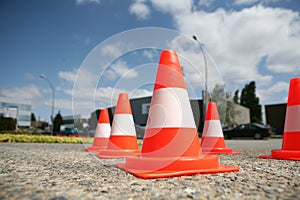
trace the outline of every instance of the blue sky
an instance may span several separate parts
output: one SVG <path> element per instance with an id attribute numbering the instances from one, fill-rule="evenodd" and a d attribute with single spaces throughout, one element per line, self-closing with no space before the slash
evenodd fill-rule
<path id="1" fill-rule="evenodd" d="M 161 48 L 169 47 L 178 51 L 190 93 L 194 97 L 201 96 L 199 91 L 204 88 L 202 57 L 196 43 L 190 37 L 196 34 L 210 57 L 208 62 L 209 86 L 210 91 L 216 83 L 225 84 L 227 92 L 233 92 L 253 80 L 256 81 L 258 95 L 262 105 L 285 102 L 290 78 L 300 76 L 300 2 L 296 0 L 230 0 L 226 1 L 208 0 L 193 1 L 189 0 L 135 0 L 129 1 L 102 0 L 0 0 L 0 63 L 1 69 L 0 96 L 31 100 L 35 116 L 48 120 L 51 110 L 51 91 L 47 82 L 38 76 L 44 73 L 53 84 L 56 92 L 55 105 L 55 114 L 59 109 L 63 115 L 82 113 L 87 114 L 95 108 L 114 105 L 118 92 L 129 91 L 131 98 L 150 95 Z M 152 32 L 144 27 L 154 27 Z M 134 45 L 134 39 L 140 43 Z M 140 27 L 141 32 L 135 30 Z"/>

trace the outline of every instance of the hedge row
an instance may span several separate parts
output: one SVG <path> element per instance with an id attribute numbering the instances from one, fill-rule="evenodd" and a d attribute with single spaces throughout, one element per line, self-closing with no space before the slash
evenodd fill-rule
<path id="1" fill-rule="evenodd" d="M 69 137 L 63 137 L 55 136 L 35 135 L 24 135 L 6 134 L 0 134 L 0 142 L 15 142 L 34 143 L 74 143 L 78 144 L 83 143 L 91 143 L 93 142 L 93 138 L 89 138 Z"/>

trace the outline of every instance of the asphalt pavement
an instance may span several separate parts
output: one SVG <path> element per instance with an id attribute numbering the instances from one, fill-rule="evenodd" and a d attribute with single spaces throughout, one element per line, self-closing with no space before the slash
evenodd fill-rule
<path id="1" fill-rule="evenodd" d="M 269 150 L 276 149 L 281 149 L 282 141 L 282 139 L 280 138 L 273 139 L 269 138 L 269 139 L 258 140 L 250 139 L 227 139 L 225 140 L 227 147 L 232 148 L 236 151 L 249 152 L 265 152 Z"/>
<path id="2" fill-rule="evenodd" d="M 136 177 L 115 167 L 117 162 L 124 162 L 124 159 L 99 159 L 94 155 L 84 151 L 86 146 L 79 144 L 50 144 L 28 143 L 0 143 L 0 199 L 44 199 L 48 200 L 87 199 L 152 199 L 239 199 L 300 199 L 300 161 L 258 159 L 258 155 L 270 155 L 272 149 L 281 148 L 281 139 L 270 139 L 268 140 L 226 140 L 227 147 L 232 147 L 236 151 L 242 151 L 241 155 L 218 155 L 220 165 L 240 166 L 240 172 L 213 174 L 206 174 L 159 179 L 144 180 Z"/>

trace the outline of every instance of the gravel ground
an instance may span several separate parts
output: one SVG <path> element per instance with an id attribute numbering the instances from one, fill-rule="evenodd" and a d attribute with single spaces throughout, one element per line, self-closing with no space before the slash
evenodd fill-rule
<path id="1" fill-rule="evenodd" d="M 117 162 L 124 161 L 123 159 L 101 160 L 90 154 L 84 151 L 85 146 L 76 144 L 39 144 L 17 143 L 0 143 L 0 199 L 47 199 L 54 200 L 77 199 L 300 199 L 300 162 L 292 161 L 258 159 L 257 155 L 269 155 L 271 149 L 256 151 L 246 151 L 240 155 L 223 155 L 219 156 L 220 164 L 238 166 L 241 168 L 240 172 L 228 173 L 209 175 L 200 175 L 170 178 L 164 179 L 155 179 L 147 180 L 139 179 L 125 172 L 118 169 L 113 165 Z"/>

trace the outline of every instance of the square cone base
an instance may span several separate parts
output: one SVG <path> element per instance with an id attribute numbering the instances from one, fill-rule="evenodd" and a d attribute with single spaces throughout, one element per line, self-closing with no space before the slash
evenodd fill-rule
<path id="1" fill-rule="evenodd" d="M 202 153 L 205 154 L 241 154 L 241 152 L 234 152 L 232 148 L 216 148 L 210 149 L 206 148 L 202 148 Z"/>
<path id="2" fill-rule="evenodd" d="M 126 157 L 126 163 L 117 163 L 116 166 L 121 169 L 130 173 L 139 178 L 147 179 L 158 178 L 166 178 L 180 176 L 186 176 L 198 174 L 210 174 L 230 172 L 236 172 L 240 170 L 239 167 L 219 165 L 218 161 L 218 157 L 214 155 L 210 155 L 203 157 L 191 157 L 169 158 L 156 158 L 136 156 L 136 157 Z"/>
<path id="3" fill-rule="evenodd" d="M 108 150 L 101 150 L 97 156 L 97 157 L 105 159 L 107 159 L 122 158 L 130 156 L 135 156 L 139 154 L 141 154 L 141 149 L 127 150 L 110 150 L 106 149 Z"/>
<path id="4" fill-rule="evenodd" d="M 272 159 L 289 160 L 300 161 L 300 151 L 285 150 L 281 150 L 277 149 L 279 150 L 272 150 L 272 155 L 268 156 L 259 156 L 259 158 L 266 159 Z"/>

